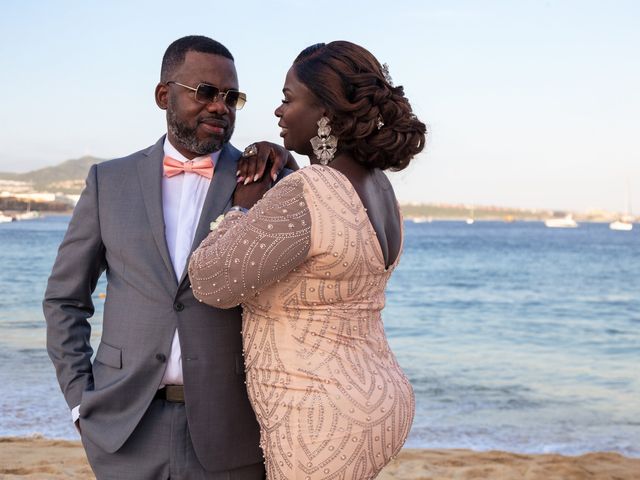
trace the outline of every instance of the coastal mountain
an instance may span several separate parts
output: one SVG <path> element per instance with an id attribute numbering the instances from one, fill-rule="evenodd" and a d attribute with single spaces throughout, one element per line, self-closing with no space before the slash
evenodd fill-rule
<path id="1" fill-rule="evenodd" d="M 88 155 L 80 158 L 68 160 L 56 165 L 22 173 L 0 172 L 0 193 L 18 194 L 22 193 L 43 192 L 70 195 L 79 195 L 85 185 L 85 178 L 92 165 L 106 160 Z M 510 208 L 491 206 L 439 204 L 426 204 L 404 203 L 402 207 L 402 212 L 406 219 L 417 219 L 422 222 L 429 219 L 496 220 L 512 221 L 519 220 L 542 220 L 555 216 L 563 216 L 570 212 L 533 209 Z M 616 216 L 606 212 L 595 212 L 574 215 L 577 220 L 598 221 L 609 221 Z M 5 206 L 0 204 L 0 210 L 21 210 L 23 207 L 5 202 Z"/>
<path id="2" fill-rule="evenodd" d="M 0 172 L 0 180 L 6 180 L 16 182 L 23 182 L 29 186 L 31 190 L 58 192 L 70 194 L 76 194 L 80 192 L 84 186 L 84 181 L 91 165 L 105 160 L 87 155 L 80 158 L 68 160 L 57 165 L 43 168 L 23 173 Z"/>

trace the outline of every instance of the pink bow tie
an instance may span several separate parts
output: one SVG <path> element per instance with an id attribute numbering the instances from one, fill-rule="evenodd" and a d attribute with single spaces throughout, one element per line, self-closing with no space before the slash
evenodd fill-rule
<path id="1" fill-rule="evenodd" d="M 186 172 L 198 174 L 209 179 L 212 179 L 214 167 L 210 158 L 202 160 L 194 161 L 190 160 L 183 163 L 168 156 L 165 156 L 163 161 L 164 175 L 169 178 Z"/>

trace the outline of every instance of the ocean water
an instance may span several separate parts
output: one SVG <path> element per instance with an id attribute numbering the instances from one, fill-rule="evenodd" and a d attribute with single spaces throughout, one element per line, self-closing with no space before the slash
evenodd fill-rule
<path id="1" fill-rule="evenodd" d="M 416 416 L 407 447 L 497 449 L 516 452 L 578 454 L 593 451 L 613 451 L 640 458 L 640 231 L 613 232 L 604 224 L 584 224 L 573 230 L 547 229 L 539 222 L 476 222 L 473 226 L 461 222 L 405 223 L 405 252 L 390 282 L 384 319 L 391 346 L 414 386 L 416 397 Z M 45 349 L 45 324 L 40 308 L 46 280 L 70 217 L 58 217 L 0 225 L 0 384 L 5 388 L 0 396 L 0 436 L 40 434 L 57 438 L 78 439 Z M 96 289 L 93 339 L 99 339 L 103 302 L 98 295 L 106 290 L 103 280 Z"/>

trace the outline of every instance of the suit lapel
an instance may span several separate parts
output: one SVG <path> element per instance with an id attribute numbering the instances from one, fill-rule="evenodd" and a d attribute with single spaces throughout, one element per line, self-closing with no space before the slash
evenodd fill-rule
<path id="1" fill-rule="evenodd" d="M 162 187 L 162 164 L 164 156 L 164 151 L 163 147 L 164 139 L 164 135 L 159 141 L 146 152 L 146 157 L 142 158 L 138 163 L 138 174 L 140 182 L 145 206 L 154 239 L 161 256 L 166 267 L 169 271 L 173 280 L 176 276 L 166 242 L 164 217 L 163 212 Z"/>
<path id="2" fill-rule="evenodd" d="M 236 179 L 237 163 L 241 152 L 231 145 L 227 143 L 224 147 L 220 155 L 216 164 L 214 174 L 208 190 L 191 248 L 191 253 L 196 249 L 208 234 L 210 230 L 210 223 L 215 220 L 218 216 L 224 213 L 230 201 L 236 186 Z M 182 285 L 187 276 L 188 269 L 184 268 L 183 274 L 178 285 Z"/>

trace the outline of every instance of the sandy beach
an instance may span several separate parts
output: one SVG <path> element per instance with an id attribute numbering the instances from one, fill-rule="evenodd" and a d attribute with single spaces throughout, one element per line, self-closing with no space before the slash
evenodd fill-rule
<path id="1" fill-rule="evenodd" d="M 515 479 L 538 480 L 632 480 L 640 478 L 640 459 L 629 458 L 613 453 L 593 453 L 576 457 L 556 455 L 524 455 L 496 451 L 486 452 L 476 452 L 468 450 L 433 450 L 407 449 L 402 451 L 398 458 L 389 464 L 377 479 L 384 480 L 450 480 L 492 479 L 503 480 Z M 35 480 L 70 479 L 94 479 L 79 442 L 35 438 L 0 438 L 0 479 L 31 479 Z"/>

